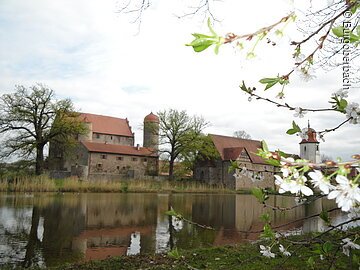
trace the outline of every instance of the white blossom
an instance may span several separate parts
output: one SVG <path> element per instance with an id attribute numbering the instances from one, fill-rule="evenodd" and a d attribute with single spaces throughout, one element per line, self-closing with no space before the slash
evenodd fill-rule
<path id="1" fill-rule="evenodd" d="M 301 193 L 307 196 L 313 195 L 313 191 L 308 187 L 305 184 L 305 183 L 307 180 L 308 179 L 304 176 L 301 176 L 296 179 L 291 187 L 290 192 L 294 194 L 298 194 Z"/>
<path id="2" fill-rule="evenodd" d="M 350 123 L 356 124 L 360 122 L 360 113 L 359 104 L 354 102 L 352 102 L 348 104 L 345 109 L 347 118 L 350 118 Z"/>
<path id="3" fill-rule="evenodd" d="M 285 256 L 291 256 L 291 253 L 284 248 L 282 244 L 280 244 L 279 247 L 279 251 Z"/>
<path id="4" fill-rule="evenodd" d="M 275 175 L 275 184 L 279 186 L 279 193 L 284 193 L 290 191 L 291 187 L 293 184 L 294 183 L 291 183 L 295 181 L 284 178 L 286 179 L 284 179 L 278 175 Z"/>
<path id="5" fill-rule="evenodd" d="M 301 205 L 305 203 L 307 200 L 307 198 L 305 197 L 300 197 L 296 196 L 294 200 L 295 200 L 295 204 L 297 205 Z"/>
<path id="6" fill-rule="evenodd" d="M 313 76 L 314 70 L 311 68 L 301 67 L 299 71 L 300 71 L 300 78 L 306 82 L 307 82 L 315 78 L 317 77 L 314 74 Z"/>
<path id="7" fill-rule="evenodd" d="M 335 187 L 331 184 L 329 179 L 328 179 L 323 175 L 321 171 L 317 170 L 314 170 L 314 172 L 310 172 L 309 175 L 311 178 L 310 182 L 315 186 L 313 187 L 318 187 L 322 192 L 324 194 L 329 194 L 330 190 L 334 189 Z"/>
<path id="8" fill-rule="evenodd" d="M 309 136 L 308 138 L 308 128 L 303 128 L 298 134 L 301 138 L 302 139 L 308 140 Z"/>
<path id="9" fill-rule="evenodd" d="M 345 176 L 341 175 L 337 175 L 336 177 L 336 181 L 338 184 L 335 189 L 328 194 L 328 199 L 336 199 L 336 202 L 341 209 L 343 211 L 347 212 L 354 207 L 355 204 L 360 202 L 360 189 L 357 184 L 354 183 L 348 180 Z"/>
<path id="10" fill-rule="evenodd" d="M 347 98 L 348 96 L 348 91 L 343 89 L 339 89 L 339 90 L 332 94 L 335 96 L 342 98 Z"/>
<path id="11" fill-rule="evenodd" d="M 233 175 L 237 181 L 238 180 L 240 179 L 242 175 L 240 171 L 241 170 L 236 169 L 235 173 Z"/>
<path id="12" fill-rule="evenodd" d="M 294 58 L 295 62 L 297 63 L 301 62 L 305 59 L 305 55 L 300 53 L 301 54 L 297 54 Z"/>
<path id="13" fill-rule="evenodd" d="M 294 117 L 296 117 L 303 118 L 304 116 L 307 112 L 305 111 L 303 111 L 303 109 L 299 107 L 296 107 L 295 110 L 296 114 L 295 112 Z"/>
<path id="14" fill-rule="evenodd" d="M 351 239 L 347 238 L 346 238 L 342 240 L 343 245 L 342 248 L 343 253 L 347 256 L 351 255 L 350 254 L 350 249 L 360 249 L 360 245 L 356 244 L 351 241 Z"/>
<path id="15" fill-rule="evenodd" d="M 262 245 L 260 245 L 260 250 L 261 248 L 260 253 L 264 256 L 270 258 L 274 258 L 275 256 L 275 254 L 271 252 L 271 247 L 267 246 L 266 247 Z"/>
<path id="16" fill-rule="evenodd" d="M 301 193 L 307 196 L 313 195 L 313 191 L 308 187 L 304 184 L 307 180 L 305 176 L 301 176 L 297 177 L 294 181 L 288 178 L 282 178 L 278 175 L 275 175 L 275 184 L 279 186 L 279 193 L 284 193 L 288 191 L 293 194 L 297 194 Z"/>

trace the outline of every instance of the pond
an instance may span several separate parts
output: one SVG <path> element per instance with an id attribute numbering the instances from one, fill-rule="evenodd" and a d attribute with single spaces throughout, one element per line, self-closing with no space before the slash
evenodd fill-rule
<path id="1" fill-rule="evenodd" d="M 263 226 L 259 216 L 266 211 L 270 213 L 273 225 L 284 231 L 307 231 L 321 230 L 324 225 L 319 219 L 303 219 L 309 216 L 334 207 L 329 201 L 322 200 L 284 212 L 276 212 L 266 209 L 251 195 L 221 194 L 156 194 L 152 193 L 60 194 L 26 194 L 0 193 L 0 266 L 6 264 L 27 266 L 35 265 L 51 267 L 66 262 L 86 261 L 105 258 L 112 256 L 167 252 L 173 248 L 186 249 L 216 245 L 232 244 L 257 239 Z M 203 225 L 212 226 L 214 230 L 204 229 L 198 226 L 176 220 L 164 214 L 171 207 L 188 219 Z M 295 205 L 294 198 L 283 196 L 271 196 L 268 202 L 273 205 L 290 207 Z M 341 218 L 340 213 L 335 211 L 331 213 L 334 217 Z"/>

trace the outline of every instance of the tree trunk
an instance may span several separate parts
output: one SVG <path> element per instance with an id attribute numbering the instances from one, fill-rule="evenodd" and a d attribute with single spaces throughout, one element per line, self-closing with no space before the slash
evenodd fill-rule
<path id="1" fill-rule="evenodd" d="M 169 179 L 172 180 L 173 180 L 174 164 L 174 159 L 172 158 L 170 158 L 169 165 Z"/>
<path id="2" fill-rule="evenodd" d="M 22 264 L 23 267 L 27 268 L 31 266 L 34 258 L 35 253 L 35 249 L 40 242 L 37 233 L 39 224 L 40 216 L 40 211 L 38 207 L 33 205 L 33 209 L 31 227 L 28 242 L 26 247 L 26 251 L 24 260 Z"/>
<path id="3" fill-rule="evenodd" d="M 36 150 L 36 164 L 35 171 L 36 175 L 41 175 L 43 172 L 44 156 L 43 151 L 44 145 L 40 144 L 41 145 L 37 145 Z"/>

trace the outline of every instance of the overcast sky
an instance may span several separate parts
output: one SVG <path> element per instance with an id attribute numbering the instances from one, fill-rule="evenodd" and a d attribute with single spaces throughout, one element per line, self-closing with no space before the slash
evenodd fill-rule
<path id="1" fill-rule="evenodd" d="M 295 30 L 296 24 L 288 25 L 283 39 L 273 36 L 278 46 L 263 44 L 255 51 L 257 58 L 248 61 L 242 52 L 236 51 L 231 45 L 220 48 L 220 55 L 215 55 L 212 48 L 200 54 L 183 45 L 192 41 L 192 32 L 208 33 L 203 15 L 178 19 L 176 15 L 182 15 L 191 11 L 188 7 L 196 1 L 157 0 L 142 16 L 142 24 L 131 24 L 131 15 L 117 13 L 123 1 L 75 0 L 50 1 L 46 0 L 0 0 L 0 94 L 12 92 L 16 84 L 28 86 L 40 82 L 54 89 L 58 98 L 70 98 L 80 111 L 129 119 L 136 136 L 136 143 L 142 144 L 142 120 L 149 113 L 171 108 L 202 116 L 212 124 L 204 132 L 223 135 L 232 135 L 235 130 L 244 130 L 257 140 L 266 140 L 273 149 L 279 148 L 287 152 L 299 154 L 299 137 L 285 135 L 293 119 L 302 127 L 306 126 L 309 118 L 312 127 L 317 130 L 334 127 L 346 117 L 336 113 L 308 114 L 302 119 L 294 118 L 293 112 L 278 108 L 261 101 L 248 102 L 248 98 L 238 87 L 242 80 L 261 89 L 258 79 L 287 73 L 294 64 L 291 58 L 292 50 L 288 45 L 292 38 L 302 38 Z M 234 32 L 240 34 L 251 32 L 277 21 L 295 8 L 290 0 L 250 1 L 227 0 L 215 2 L 211 9 L 218 20 L 214 27 L 219 34 Z M 307 83 L 295 76 L 291 78 L 291 84 L 286 91 L 286 102 L 294 106 L 307 107 L 328 107 L 327 101 L 331 93 L 342 87 L 342 76 L 340 71 L 325 72 L 317 69 L 315 79 Z M 336 132 L 329 133 L 320 145 L 320 151 L 335 158 L 340 156 L 348 160 L 352 154 L 360 152 L 360 126 L 348 125 Z M 353 86 L 349 98 L 359 103 L 359 89 Z M 274 98 L 277 92 L 275 88 L 266 94 Z"/>

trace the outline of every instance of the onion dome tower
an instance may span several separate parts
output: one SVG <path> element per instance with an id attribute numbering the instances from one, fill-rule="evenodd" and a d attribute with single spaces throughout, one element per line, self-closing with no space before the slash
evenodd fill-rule
<path id="1" fill-rule="evenodd" d="M 300 143 L 300 158 L 303 159 L 309 160 L 311 162 L 316 163 L 320 163 L 321 161 L 320 157 L 319 142 L 317 139 L 316 135 L 316 131 L 312 128 L 311 129 L 310 124 L 308 121 L 308 127 L 304 129 L 303 130 L 303 138 L 301 142 Z"/>
<path id="2" fill-rule="evenodd" d="M 159 144 L 159 126 L 160 122 L 158 116 L 157 116 L 151 112 L 151 113 L 144 118 L 144 131 L 143 146 L 148 148 L 152 148 L 153 149 L 158 150 Z"/>

